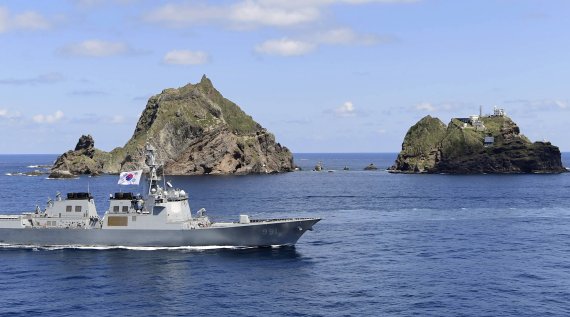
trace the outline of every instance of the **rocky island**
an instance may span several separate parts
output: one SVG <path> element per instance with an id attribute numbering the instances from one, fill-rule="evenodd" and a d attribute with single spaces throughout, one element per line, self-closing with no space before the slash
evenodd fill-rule
<path id="1" fill-rule="evenodd" d="M 203 76 L 199 83 L 186 85 L 176 89 L 166 89 L 149 99 L 146 106 L 139 119 L 132 136 L 123 147 L 116 148 L 109 153 L 95 148 L 94 140 L 90 135 L 82 136 L 74 149 L 59 156 L 50 171 L 50 178 L 65 178 L 83 174 L 116 174 L 123 170 L 144 169 L 144 145 L 148 141 L 158 149 L 159 159 L 164 162 L 165 173 L 169 175 L 234 174 L 276 173 L 294 170 L 292 154 L 288 149 L 276 142 L 274 135 L 257 123 L 236 104 L 222 96 L 207 77 Z"/>
<path id="2" fill-rule="evenodd" d="M 560 149 L 549 142 L 532 142 L 520 132 L 519 126 L 508 117 L 503 109 L 495 108 L 493 115 L 477 115 L 466 118 L 455 118 L 447 125 L 437 118 L 429 116 L 423 118 L 409 129 L 404 139 L 401 150 L 394 165 L 389 169 L 390 172 L 411 173 L 488 174 L 517 173 L 560 173 L 568 171 L 562 166 Z"/>

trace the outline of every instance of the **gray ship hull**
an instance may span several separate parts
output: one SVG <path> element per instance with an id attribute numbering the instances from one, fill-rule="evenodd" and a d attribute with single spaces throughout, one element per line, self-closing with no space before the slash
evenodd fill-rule
<path id="1" fill-rule="evenodd" d="M 301 236 L 308 230 L 312 230 L 312 226 L 321 219 L 305 219 L 261 222 L 244 225 L 238 225 L 223 227 L 214 227 L 183 230 L 94 229 L 36 228 L 0 228 L 0 244 L 35 246 L 115 246 L 138 247 L 170 247 L 193 246 L 238 246 L 251 247 L 281 245 L 294 245 Z"/>

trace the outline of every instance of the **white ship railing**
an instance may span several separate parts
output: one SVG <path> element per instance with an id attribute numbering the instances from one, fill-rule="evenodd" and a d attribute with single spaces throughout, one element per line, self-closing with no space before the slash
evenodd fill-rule
<path id="1" fill-rule="evenodd" d="M 20 215 L 0 215 L 0 220 L 16 220 L 20 218 Z"/>

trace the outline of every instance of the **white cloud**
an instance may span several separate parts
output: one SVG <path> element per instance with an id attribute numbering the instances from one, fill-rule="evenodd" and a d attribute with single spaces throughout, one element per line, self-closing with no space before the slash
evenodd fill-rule
<path id="1" fill-rule="evenodd" d="M 227 8 L 221 7 L 202 5 L 176 4 L 167 4 L 148 13 L 144 18 L 145 21 L 163 24 L 173 27 L 179 27 L 211 22 L 222 21 L 228 16 Z"/>
<path id="2" fill-rule="evenodd" d="M 204 64 L 209 61 L 209 55 L 202 51 L 177 50 L 172 50 L 165 55 L 163 60 L 165 64 L 186 65 L 195 65 Z"/>
<path id="3" fill-rule="evenodd" d="M 424 102 L 420 103 L 415 106 L 416 110 L 431 112 L 433 112 L 437 110 L 437 108 L 431 103 L 427 102 Z"/>
<path id="4" fill-rule="evenodd" d="M 330 16 L 330 12 L 324 10 L 333 5 L 357 5 L 371 3 L 404 3 L 417 2 L 413 0 L 290 0 L 286 1 L 278 0 L 243 0 L 232 3 L 227 3 L 212 5 L 201 3 L 166 4 L 148 12 L 143 18 L 147 22 L 156 23 L 172 27 L 182 27 L 200 24 L 215 24 L 234 29 L 245 30 L 261 27 L 278 27 L 282 28 L 314 25 L 325 17 Z M 326 31 L 309 33 L 309 35 L 269 39 L 255 46 L 254 50 L 259 53 L 272 55 L 289 56 L 303 55 L 312 52 L 322 45 L 371 45 L 390 42 L 393 38 L 371 34 L 360 34 L 349 28 L 334 28 Z"/>
<path id="5" fill-rule="evenodd" d="M 286 56 L 304 55 L 313 51 L 323 45 L 369 45 L 392 42 L 391 37 L 383 37 L 372 34 L 360 34 L 349 28 L 337 28 L 322 32 L 306 35 L 301 39 L 294 39 L 286 38 L 270 40 L 264 42 L 255 48 L 256 52 L 266 54 Z"/>
<path id="6" fill-rule="evenodd" d="M 290 56 L 297 56 L 306 54 L 314 50 L 316 47 L 314 44 L 306 42 L 284 38 L 274 40 L 270 40 L 266 41 L 259 45 L 255 46 L 255 51 L 259 53 L 271 55 Z"/>
<path id="7" fill-rule="evenodd" d="M 97 40 L 87 40 L 85 41 L 68 45 L 62 49 L 62 52 L 68 55 L 76 56 L 93 57 L 105 57 L 118 55 L 125 54 L 131 52 L 127 44 L 120 42 L 116 42 Z"/>
<path id="8" fill-rule="evenodd" d="M 106 1 L 102 0 L 75 0 L 74 3 L 80 7 L 88 7 L 97 6 L 102 4 Z"/>
<path id="9" fill-rule="evenodd" d="M 11 14 L 8 9 L 0 6 L 0 33 L 2 33 L 13 30 L 40 30 L 49 29 L 51 25 L 50 21 L 38 13 L 33 11 L 27 11 L 22 13 L 16 14 Z"/>
<path id="10" fill-rule="evenodd" d="M 311 6 L 318 7 L 323 7 L 333 5 L 359 5 L 376 3 L 379 4 L 399 4 L 414 3 L 422 0 L 290 0 L 286 1 L 280 0 L 258 0 L 256 1 L 268 5 L 287 7 Z"/>
<path id="11" fill-rule="evenodd" d="M 312 23 L 321 20 L 324 15 L 323 10 L 332 5 L 357 5 L 371 3 L 407 3 L 416 2 L 416 0 L 290 0 L 286 1 L 278 0 L 243 0 L 236 3 L 231 3 L 212 5 L 191 3 L 177 4 L 167 4 L 156 8 L 145 15 L 143 19 L 148 22 L 157 23 L 172 27 L 179 27 L 207 23 L 219 24 L 240 29 L 265 26 L 278 27 L 290 27 Z"/>
<path id="12" fill-rule="evenodd" d="M 362 4 L 373 3 L 394 4 L 400 4 L 413 3 L 421 1 L 422 0 L 341 0 L 337 1 L 333 1 L 338 3 L 355 4 Z"/>
<path id="13" fill-rule="evenodd" d="M 388 37 L 382 37 L 377 35 L 371 34 L 358 34 L 353 30 L 349 28 L 338 28 L 319 33 L 314 36 L 314 41 L 320 44 L 339 45 L 357 44 L 360 45 L 372 45 L 384 42 L 388 42 L 392 39 Z"/>
<path id="14" fill-rule="evenodd" d="M 133 4 L 137 2 L 136 0 L 75 0 L 73 1 L 78 7 L 86 9 L 94 7 L 97 7 L 108 4 L 111 5 L 117 5 L 115 4 L 124 5 Z"/>
<path id="15" fill-rule="evenodd" d="M 455 101 L 451 101 L 435 102 L 422 102 L 410 107 L 418 111 L 425 112 L 451 112 L 457 115 L 466 115 L 472 113 L 479 113 L 479 106 L 476 105 L 469 102 Z M 484 107 L 482 111 L 485 111 Z"/>
<path id="16" fill-rule="evenodd" d="M 4 108 L 0 108 L 0 120 L 7 120 L 11 121 L 17 119 L 19 119 L 21 116 L 22 115 L 18 112 L 13 112 L 9 110 Z"/>
<path id="17" fill-rule="evenodd" d="M 236 23 L 246 26 L 251 25 L 280 26 L 282 27 L 303 24 L 318 20 L 320 16 L 320 12 L 317 8 L 308 6 L 304 7 L 299 6 L 293 7 L 281 7 L 277 5 L 268 5 L 263 3 L 263 1 L 245 1 L 231 7 L 229 15 L 230 19 Z"/>
<path id="18" fill-rule="evenodd" d="M 316 7 L 304 5 L 296 6 L 284 6 L 279 3 L 267 3 L 267 1 L 261 1 L 248 0 L 229 5 L 178 4 L 168 4 L 160 7 L 148 13 L 144 18 L 144 21 L 158 23 L 173 27 L 181 27 L 191 25 L 209 23 L 216 23 L 226 25 L 237 28 L 253 28 L 259 26 L 271 26 L 284 27 L 297 25 L 317 21 L 320 16 L 320 12 Z"/>
<path id="19" fill-rule="evenodd" d="M 342 105 L 334 110 L 335 114 L 339 116 L 344 117 L 355 116 L 356 114 L 356 110 L 352 102 L 351 101 L 347 101 Z"/>
<path id="20" fill-rule="evenodd" d="M 37 123 L 44 123 L 51 124 L 55 123 L 59 121 L 64 118 L 64 114 L 62 111 L 58 110 L 53 114 L 46 114 L 48 115 L 40 114 L 36 115 L 32 117 L 32 120 Z"/>

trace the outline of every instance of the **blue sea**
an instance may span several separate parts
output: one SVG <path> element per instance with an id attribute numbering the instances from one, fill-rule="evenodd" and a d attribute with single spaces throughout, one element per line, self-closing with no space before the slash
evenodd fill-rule
<path id="1" fill-rule="evenodd" d="M 300 239 L 296 247 L 235 249 L 228 248 L 128 249 L 26 248 L 0 247 L 0 316 L 375 316 L 570 316 L 570 173 L 559 175 L 482 175 L 474 176 L 389 174 L 384 169 L 392 164 L 397 154 L 393 154 L 295 154 L 295 161 L 304 171 L 277 175 L 233 176 L 166 177 L 189 193 L 193 210 L 205 207 L 213 220 L 237 220 L 240 213 L 259 218 L 284 217 L 323 217 L 322 221 Z M 90 191 L 95 197 L 99 213 L 103 214 L 108 204 L 108 195 L 119 190 L 116 176 L 87 177 L 71 180 L 50 180 L 44 176 L 17 176 L 17 172 L 30 172 L 54 161 L 55 155 L 0 155 L 0 213 L 15 213 L 34 210 L 36 204 L 42 205 L 57 192 Z M 317 161 L 322 161 L 326 171 L 311 172 Z M 379 167 L 379 171 L 363 171 L 370 162 Z M 565 166 L 570 166 L 570 153 L 563 156 Z"/>

